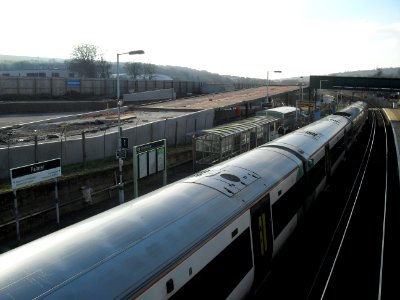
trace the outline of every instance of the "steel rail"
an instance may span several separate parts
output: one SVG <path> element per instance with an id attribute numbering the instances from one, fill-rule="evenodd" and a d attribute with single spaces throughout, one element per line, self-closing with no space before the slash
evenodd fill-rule
<path id="1" fill-rule="evenodd" d="M 320 299 L 322 300 L 324 297 L 334 270 L 342 248 L 344 240 L 347 234 L 357 202 L 358 198 L 364 179 L 371 155 L 373 146 L 375 141 L 377 122 L 377 120 L 374 113 L 373 127 L 371 131 L 372 133 L 372 139 L 367 148 L 368 155 L 364 165 L 362 166 L 363 170 L 362 175 L 354 200 L 349 216 L 347 220 L 345 228 L 340 241 L 339 246 L 336 252 L 335 258 L 332 265 L 330 270 L 329 275 L 326 281 L 323 292 Z M 349 197 L 352 195 L 350 193 Z"/>
<path id="2" fill-rule="evenodd" d="M 387 205 L 388 183 L 388 158 L 389 154 L 388 147 L 388 138 L 385 121 L 381 110 L 379 110 L 380 115 L 382 119 L 384 129 L 385 133 L 385 166 L 386 170 L 385 185 L 384 211 L 383 215 L 382 234 L 381 253 L 380 264 L 379 281 L 378 300 L 381 300 L 382 289 L 383 273 L 384 248 L 385 244 L 386 224 L 386 217 Z"/>
<path id="3" fill-rule="evenodd" d="M 359 193 L 366 170 L 366 166 L 367 166 L 372 149 L 373 142 L 374 142 L 376 127 L 376 117 L 374 113 L 373 115 L 372 126 L 368 140 L 368 143 L 358 170 L 357 174 L 355 178 L 344 207 L 338 222 L 333 233 L 330 241 L 324 255 L 309 291 L 307 299 L 310 299 L 311 295 L 315 288 L 317 281 L 320 277 L 323 266 L 325 266 L 328 255 L 331 251 L 335 240 L 339 232 L 339 229 L 343 221 L 345 215 L 348 207 L 351 202 L 354 191 L 358 183 L 357 198 Z M 323 299 L 333 271 L 345 235 L 351 216 L 348 219 L 345 231 L 342 237 L 340 245 L 336 255 L 335 259 L 324 287 L 324 289 L 320 299 Z M 355 199 L 352 206 L 351 214 L 354 209 L 356 199 Z"/>

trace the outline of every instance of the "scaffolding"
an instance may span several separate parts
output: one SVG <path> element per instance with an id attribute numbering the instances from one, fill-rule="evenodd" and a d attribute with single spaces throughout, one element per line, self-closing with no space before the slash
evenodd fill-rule
<path id="1" fill-rule="evenodd" d="M 193 157 L 193 169 L 197 171 L 218 163 L 240 154 L 272 140 L 279 136 L 277 129 L 281 124 L 281 120 L 273 116 L 257 116 L 208 129 L 196 132 L 192 139 Z"/>

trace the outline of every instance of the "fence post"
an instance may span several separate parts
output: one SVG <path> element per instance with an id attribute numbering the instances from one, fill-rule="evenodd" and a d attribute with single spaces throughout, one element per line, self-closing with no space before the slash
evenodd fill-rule
<path id="1" fill-rule="evenodd" d="M 60 217 L 59 204 L 58 187 L 58 181 L 56 177 L 55 180 L 55 198 L 56 214 L 57 225 L 59 228 L 60 224 Z"/>
<path id="2" fill-rule="evenodd" d="M 34 162 L 37 163 L 38 161 L 38 137 L 36 133 L 36 129 L 35 131 L 34 142 Z"/>
<path id="3" fill-rule="evenodd" d="M 20 229 L 19 218 L 18 203 L 16 191 L 16 189 L 13 189 L 13 195 L 14 205 L 13 210 L 14 208 L 14 214 L 16 223 L 16 233 L 18 244 L 20 241 Z"/>
<path id="4" fill-rule="evenodd" d="M 7 158 L 8 162 L 8 170 L 10 170 L 10 165 L 11 167 L 10 160 L 10 145 L 12 133 L 10 132 L 7 133 L 8 137 L 8 148 L 7 152 L 8 160 Z"/>
<path id="5" fill-rule="evenodd" d="M 178 121 L 176 121 L 175 134 L 175 149 L 177 147 L 178 137 Z"/>
<path id="6" fill-rule="evenodd" d="M 107 129 L 104 130 L 103 145 L 103 158 L 106 158 L 106 131 Z"/>
<path id="7" fill-rule="evenodd" d="M 85 143 L 85 132 L 83 131 L 81 132 L 82 136 L 82 153 L 83 163 L 83 167 L 85 167 L 86 163 L 86 158 Z"/>

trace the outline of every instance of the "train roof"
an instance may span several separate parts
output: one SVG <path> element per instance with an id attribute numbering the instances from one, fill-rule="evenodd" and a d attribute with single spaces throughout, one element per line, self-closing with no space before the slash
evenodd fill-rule
<path id="1" fill-rule="evenodd" d="M 285 147 L 290 149 L 301 155 L 304 159 L 308 159 L 334 136 L 338 133 L 345 127 L 349 125 L 350 121 L 346 117 L 335 115 L 330 115 L 316 122 L 310 124 L 297 130 L 290 134 L 281 137 L 267 144 L 263 145 L 265 147 Z"/>
<path id="2" fill-rule="evenodd" d="M 124 296 L 124 292 L 139 290 L 154 280 L 170 267 L 178 263 L 177 258 L 187 254 L 209 238 L 226 223 L 252 205 L 252 201 L 263 194 L 266 188 L 274 186 L 289 173 L 300 167 L 301 161 L 294 156 L 279 149 L 258 148 L 213 167 L 107 211 L 42 238 L 0 255 L 0 296 L 22 299 L 48 295 L 57 299 L 70 298 L 78 295 L 87 297 L 110 298 Z"/>
<path id="3" fill-rule="evenodd" d="M 360 111 L 366 110 L 368 107 L 367 103 L 360 101 L 358 101 L 354 103 L 337 112 L 334 113 L 334 115 L 342 115 L 347 117 L 351 119 L 352 120 L 357 117 L 360 113 Z"/>

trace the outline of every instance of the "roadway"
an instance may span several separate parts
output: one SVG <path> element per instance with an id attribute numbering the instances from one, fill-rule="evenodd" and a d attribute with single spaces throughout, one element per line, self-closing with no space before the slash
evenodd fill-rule
<path id="1" fill-rule="evenodd" d="M 0 129 L 18 124 L 27 123 L 44 120 L 46 119 L 50 119 L 58 117 L 70 115 L 70 113 L 66 113 L 61 112 L 57 113 L 34 113 L 24 114 L 20 113 L 8 114 L 0 114 Z"/>

